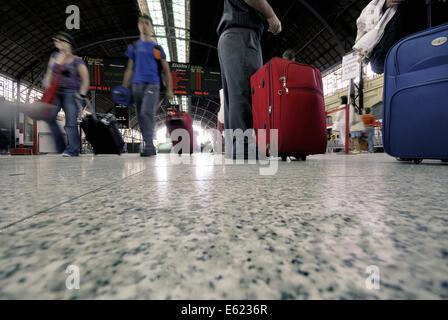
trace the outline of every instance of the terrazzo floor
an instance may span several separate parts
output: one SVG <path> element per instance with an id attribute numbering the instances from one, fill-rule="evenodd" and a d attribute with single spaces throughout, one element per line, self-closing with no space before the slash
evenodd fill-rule
<path id="1" fill-rule="evenodd" d="M 333 154 L 310 156 L 307 161 L 270 161 L 275 175 L 262 175 L 259 171 L 267 165 L 253 164 L 226 164 L 221 157 L 199 154 L 179 158 L 161 154 L 150 159 L 134 155 L 67 158 L 51 155 L 24 157 L 0 156 L 0 299 L 448 299 L 448 164 L 437 161 L 425 161 L 419 165 L 399 162 L 384 154 L 339 155 Z M 67 266 L 79 267 L 79 289 L 67 289 Z M 368 286 L 374 277 L 379 288 Z M 372 276 L 371 270 L 380 271 Z"/>

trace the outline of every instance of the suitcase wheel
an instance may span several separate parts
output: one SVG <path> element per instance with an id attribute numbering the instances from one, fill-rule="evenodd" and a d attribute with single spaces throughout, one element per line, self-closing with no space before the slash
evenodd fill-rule
<path id="1" fill-rule="evenodd" d="M 282 162 L 283 161 L 287 161 L 287 155 L 281 155 Z"/>
<path id="2" fill-rule="evenodd" d="M 413 162 L 415 164 L 419 164 L 424 160 L 420 158 L 396 158 L 398 161 L 403 162 Z"/>

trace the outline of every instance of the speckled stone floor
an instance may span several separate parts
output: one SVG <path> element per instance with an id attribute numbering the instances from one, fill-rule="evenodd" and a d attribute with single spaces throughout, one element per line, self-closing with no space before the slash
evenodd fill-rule
<path id="1" fill-rule="evenodd" d="M 136 155 L 63 158 L 58 156 L 0 157 L 0 299 L 448 299 L 448 165 L 437 161 L 426 161 L 419 165 L 398 162 L 384 154 L 347 156 L 335 154 L 312 156 L 306 161 L 270 162 L 278 168 L 274 175 L 260 175 L 260 164 L 227 164 L 209 155 L 194 155 L 190 164 L 175 164 L 168 154 L 142 159 Z M 79 267 L 80 290 L 66 288 L 68 265 Z M 368 266 L 376 266 L 379 272 L 379 290 L 366 287 Z"/>

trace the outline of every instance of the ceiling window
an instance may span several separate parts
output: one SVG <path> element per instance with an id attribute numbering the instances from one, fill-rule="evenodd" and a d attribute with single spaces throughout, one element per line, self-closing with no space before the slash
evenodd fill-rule
<path id="1" fill-rule="evenodd" d="M 334 94 L 337 90 L 344 89 L 348 88 L 350 84 L 350 80 L 342 80 L 342 63 L 329 72 L 323 75 L 323 87 L 325 96 Z M 363 69 L 364 79 L 371 79 L 379 76 L 373 72 L 370 65 L 363 64 Z M 359 83 L 359 77 L 354 79 L 355 83 Z"/>
<path id="2" fill-rule="evenodd" d="M 186 33 L 185 29 L 187 28 L 186 23 L 186 19 L 185 0 L 173 0 L 173 13 L 175 30 L 176 38 L 181 38 L 186 39 Z M 185 63 L 187 62 L 186 50 L 187 44 L 185 40 L 181 40 L 177 39 L 176 42 L 177 52 L 177 56 L 178 62 Z"/>
<path id="3" fill-rule="evenodd" d="M 189 63 L 189 45 L 188 41 L 189 37 L 189 0 L 172 0 L 172 6 L 170 6 L 163 0 L 146 0 L 149 12 L 153 20 L 155 27 L 155 32 L 157 41 L 165 50 L 167 57 L 167 61 L 172 61 L 184 63 Z M 174 30 L 171 34 L 178 39 L 169 39 L 167 29 Z M 173 18 L 171 22 L 167 21 L 167 15 Z M 168 12 L 164 13 L 165 7 Z"/>
<path id="4" fill-rule="evenodd" d="M 161 4 L 160 0 L 147 0 L 147 3 L 150 15 L 153 20 L 154 25 L 156 25 L 154 28 L 155 33 L 158 44 L 162 46 L 166 54 L 166 60 L 171 61 L 172 54 L 169 49 L 167 38 L 166 29 L 164 26 L 166 25 L 164 18 Z"/>

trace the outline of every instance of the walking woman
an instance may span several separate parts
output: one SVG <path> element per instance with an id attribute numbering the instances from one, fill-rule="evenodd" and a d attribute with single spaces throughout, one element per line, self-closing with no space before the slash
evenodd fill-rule
<path id="1" fill-rule="evenodd" d="M 72 37 L 68 34 L 64 32 L 57 32 L 53 38 L 54 44 L 58 51 L 53 53 L 50 58 L 44 81 L 45 88 L 49 88 L 55 78 L 56 74 L 60 72 L 61 76 L 59 81 L 57 94 L 54 103 L 57 107 L 55 110 L 54 117 L 49 121 L 47 121 L 53 135 L 58 153 L 65 157 L 79 156 L 80 142 L 77 119 L 79 112 L 79 107 L 76 99 L 81 99 L 85 97 L 89 87 L 89 77 L 87 68 L 83 60 L 79 57 L 74 55 L 72 51 L 74 42 Z M 68 144 L 66 147 L 62 134 L 56 121 L 56 117 L 61 108 L 65 111 L 65 131 L 67 135 Z"/>

